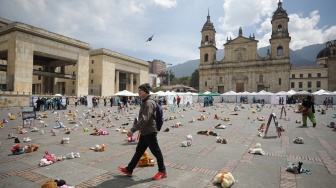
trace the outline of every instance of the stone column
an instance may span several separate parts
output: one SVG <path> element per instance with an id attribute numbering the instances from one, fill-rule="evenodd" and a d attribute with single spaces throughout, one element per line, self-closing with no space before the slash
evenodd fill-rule
<path id="1" fill-rule="evenodd" d="M 119 92 L 119 71 L 116 70 L 115 73 L 116 77 L 115 88 L 115 93 Z"/>
<path id="2" fill-rule="evenodd" d="M 130 77 L 130 92 L 133 92 L 133 75 L 131 72 Z"/>
<path id="3" fill-rule="evenodd" d="M 82 50 L 79 54 L 78 60 L 77 63 L 76 77 L 75 88 L 76 94 L 77 96 L 81 96 L 88 95 L 89 83 L 89 76 L 88 78 L 89 70 L 89 52 L 86 50 Z"/>
<path id="4" fill-rule="evenodd" d="M 33 67 L 33 56 L 34 46 L 32 42 L 28 41 L 28 38 L 24 38 L 22 33 L 14 32 L 10 34 L 10 38 L 8 44 L 8 54 L 7 75 L 12 78 L 7 88 L 12 91 L 25 92 L 27 93 L 32 92 Z"/>

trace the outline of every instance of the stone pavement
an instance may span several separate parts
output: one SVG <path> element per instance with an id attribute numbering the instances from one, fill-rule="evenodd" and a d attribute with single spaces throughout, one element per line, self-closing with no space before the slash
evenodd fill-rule
<path id="1" fill-rule="evenodd" d="M 326 126 L 333 120 L 332 114 L 336 112 L 332 109 L 327 110 L 327 115 L 321 115 L 316 111 L 318 125 L 314 129 L 309 121 L 309 128 L 302 128 L 294 122 L 301 119 L 301 115 L 293 112 L 293 108 L 286 104 L 287 116 L 290 120 L 279 119 L 281 106 L 265 105 L 261 112 L 252 113 L 249 105 L 244 105 L 245 109 L 239 108 L 238 115 L 229 115 L 235 104 L 229 104 L 227 108 L 222 105 L 217 108 L 205 108 L 206 112 L 198 112 L 202 108 L 196 105 L 194 109 L 189 109 L 180 113 L 164 112 L 165 116 L 177 116 L 177 120 L 165 121 L 163 129 L 170 127 L 170 132 L 161 131 L 158 135 L 159 143 L 163 153 L 168 175 L 165 179 L 158 181 L 151 180 L 157 171 L 157 164 L 153 167 L 136 168 L 133 177 L 126 177 L 118 171 L 117 165 L 127 165 L 134 153 L 136 143 L 125 143 L 126 136 L 114 130 L 120 127 L 122 123 L 129 122 L 124 115 L 119 121 L 112 119 L 116 127 L 106 129 L 107 121 L 103 119 L 97 123 L 98 117 L 89 119 L 100 128 L 106 130 L 111 134 L 104 136 L 91 136 L 92 129 L 85 120 L 77 118 L 77 123 L 83 122 L 83 126 L 79 126 L 79 130 L 72 130 L 69 136 L 62 128 L 56 136 L 50 134 L 51 127 L 55 125 L 54 115 L 51 111 L 47 111 L 49 118 L 41 120 L 48 122 L 48 127 L 44 128 L 35 120 L 36 127 L 44 130 L 45 134 L 40 136 L 40 132 L 30 132 L 20 135 L 16 128 L 23 123 L 18 114 L 22 109 L 18 108 L 0 109 L 0 119 L 7 118 L 7 112 L 13 113 L 17 119 L 8 122 L 0 131 L 0 140 L 3 144 L 0 148 L 0 187 L 39 187 L 48 179 L 64 179 L 70 185 L 74 185 L 78 188 L 91 187 L 103 188 L 112 187 L 148 187 L 152 188 L 167 187 L 175 188 L 200 187 L 220 187 L 212 183 L 213 177 L 223 171 L 231 171 L 236 181 L 233 187 L 281 187 L 333 187 L 336 183 L 336 133 Z M 281 138 L 277 138 L 274 123 L 271 123 L 266 139 L 257 136 L 259 127 L 262 122 L 251 123 L 259 116 L 266 116 L 266 123 L 271 112 L 276 113 L 279 122 L 285 130 L 282 134 Z M 79 152 L 82 157 L 58 162 L 46 167 L 39 167 L 38 164 L 45 151 L 59 155 L 65 155 L 71 152 Z M 21 146 L 29 144 L 36 144 L 40 146 L 39 151 L 12 156 L 10 151 L 14 143 L 14 139 L 6 139 L 9 132 L 17 135 L 21 142 Z M 312 174 L 292 174 L 285 171 L 288 162 L 296 162 L 303 161 L 303 168 L 309 169 Z M 216 136 L 196 135 L 199 130 L 212 130 L 228 140 L 227 144 L 216 143 Z M 267 155 L 262 156 L 248 153 L 249 148 L 254 147 L 255 143 L 260 143 Z M 181 143 L 189 133 L 194 137 L 194 146 L 188 147 L 181 147 Z M 74 106 L 69 106 L 67 110 L 59 111 L 61 115 L 61 121 L 67 126 L 72 127 L 63 113 L 67 114 L 69 109 L 74 110 Z M 107 146 L 105 152 L 94 152 L 88 148 L 98 144 Z M 214 119 L 214 114 L 218 114 L 221 118 L 229 117 L 233 124 Z M 293 139 L 298 136 L 304 138 L 305 144 L 293 144 Z M 70 144 L 60 144 L 61 139 L 70 137 Z M 210 117 L 203 121 L 197 121 L 201 113 Z M 226 125 L 226 129 L 213 129 L 219 123 Z M 33 140 L 29 143 L 24 143 L 23 138 L 28 136 Z M 176 128 L 171 128 L 177 122 L 182 122 L 183 126 Z M 78 106 L 78 117 L 86 107 Z M 108 107 L 101 106 L 97 110 L 107 111 Z M 193 116 L 196 120 L 193 124 L 188 122 Z M 85 133 L 82 127 L 87 127 L 91 130 Z M 112 112 L 116 112 L 116 107 L 112 107 Z M 124 126 L 129 129 L 131 125 Z M 184 118 L 179 117 L 182 113 Z M 139 108 L 133 111 L 138 112 Z"/>

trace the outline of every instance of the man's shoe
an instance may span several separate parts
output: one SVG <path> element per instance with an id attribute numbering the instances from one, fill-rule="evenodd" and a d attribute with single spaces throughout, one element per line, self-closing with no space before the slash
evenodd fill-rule
<path id="1" fill-rule="evenodd" d="M 165 172 L 161 172 L 159 171 L 153 178 L 153 180 L 160 180 L 167 177 L 167 173 Z"/>
<path id="2" fill-rule="evenodd" d="M 313 127 L 316 127 L 316 123 L 313 123 Z"/>
<path id="3" fill-rule="evenodd" d="M 132 177 L 132 173 L 127 171 L 125 167 L 119 166 L 118 165 L 118 169 L 127 176 L 130 177 Z"/>

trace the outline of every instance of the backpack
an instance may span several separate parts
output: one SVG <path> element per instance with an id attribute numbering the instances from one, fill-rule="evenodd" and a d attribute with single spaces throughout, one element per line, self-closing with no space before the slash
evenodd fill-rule
<path id="1" fill-rule="evenodd" d="M 155 102 L 156 106 L 156 117 L 155 121 L 156 121 L 157 130 L 160 131 L 162 127 L 163 123 L 163 111 L 162 107 Z"/>

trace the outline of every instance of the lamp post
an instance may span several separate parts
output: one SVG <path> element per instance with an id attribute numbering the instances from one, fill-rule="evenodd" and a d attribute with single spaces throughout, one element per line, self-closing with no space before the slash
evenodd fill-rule
<path id="1" fill-rule="evenodd" d="M 170 72 L 168 68 L 168 86 L 170 86 Z M 167 63 L 167 68 L 172 65 L 171 63 Z"/>

